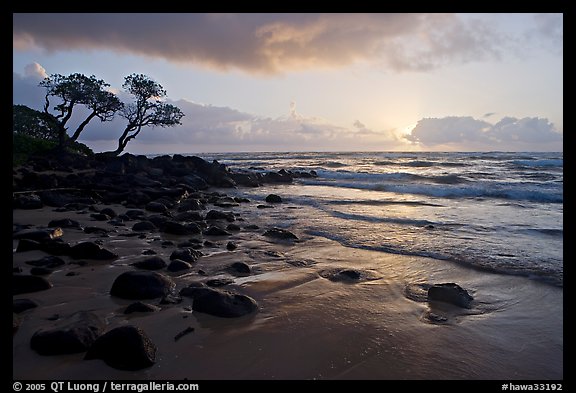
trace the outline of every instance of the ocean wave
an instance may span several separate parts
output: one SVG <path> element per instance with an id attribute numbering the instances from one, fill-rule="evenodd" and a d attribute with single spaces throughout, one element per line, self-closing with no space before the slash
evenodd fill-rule
<path id="1" fill-rule="evenodd" d="M 416 181 L 429 182 L 441 184 L 456 184 L 469 182 L 465 178 L 455 174 L 443 175 L 422 175 L 405 172 L 379 173 L 356 172 L 340 170 L 339 171 L 319 170 L 317 172 L 321 178 L 325 179 L 346 180 L 352 180 L 376 182 L 395 181 Z"/>
<path id="2" fill-rule="evenodd" d="M 376 217 L 372 216 L 349 213 L 345 213 L 337 211 L 331 211 L 330 214 L 335 217 L 342 219 L 348 220 L 369 222 L 378 223 L 389 223 L 405 225 L 409 225 L 423 227 L 427 225 L 438 225 L 438 223 L 426 220 L 420 219 L 401 218 L 395 217 Z"/>
<path id="3" fill-rule="evenodd" d="M 511 161 L 511 163 L 518 166 L 531 167 L 563 167 L 563 159 L 540 159 L 536 160 L 536 159 L 529 160 L 523 159 L 525 160 L 517 160 Z"/>
<path id="4" fill-rule="evenodd" d="M 358 242 L 348 238 L 342 235 L 316 229 L 309 229 L 305 232 L 311 235 L 323 237 L 337 242 L 346 247 L 382 252 L 400 255 L 424 257 L 432 258 L 453 263 L 473 269 L 492 273 L 525 277 L 559 287 L 563 287 L 563 268 L 558 269 L 553 268 L 551 264 L 542 262 L 526 264 L 525 259 L 518 260 L 514 255 L 510 254 L 480 255 L 469 254 L 455 255 L 437 251 L 416 249 L 408 249 L 404 247 L 388 244 L 377 244 Z"/>
<path id="5" fill-rule="evenodd" d="M 412 194 L 443 198 L 489 198 L 519 200 L 534 202 L 555 203 L 563 203 L 563 194 L 562 190 L 545 190 L 529 189 L 521 185 L 514 186 L 489 183 L 482 185 L 457 185 L 445 183 L 443 184 L 401 184 L 389 182 L 375 181 L 343 181 L 346 180 L 355 180 L 351 175 L 348 179 L 344 177 L 337 180 L 327 181 L 322 179 L 318 180 L 309 180 L 307 179 L 303 182 L 308 185 L 320 185 L 341 188 L 346 188 L 387 192 L 393 192 L 403 194 Z"/>
<path id="6" fill-rule="evenodd" d="M 412 201 L 390 200 L 334 200 L 332 201 L 326 201 L 325 203 L 333 205 L 355 205 L 378 206 L 397 205 L 420 206 L 441 207 L 445 205 L 440 204 L 421 201 Z"/>
<path id="7" fill-rule="evenodd" d="M 493 185 L 462 187 L 444 187 L 433 185 L 393 184 L 377 185 L 374 187 L 380 191 L 385 191 L 401 193 L 418 194 L 437 197 L 454 198 L 460 198 L 464 197 L 471 198 L 497 198 L 517 200 L 526 200 L 534 202 L 563 203 L 563 195 L 546 191 L 527 189 L 518 189 Z"/>

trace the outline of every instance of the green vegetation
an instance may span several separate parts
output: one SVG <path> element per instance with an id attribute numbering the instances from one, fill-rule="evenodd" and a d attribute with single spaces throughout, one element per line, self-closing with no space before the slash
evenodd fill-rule
<path id="1" fill-rule="evenodd" d="M 27 161 L 32 155 L 45 154 L 59 148 L 59 143 L 58 141 L 59 135 L 52 121 L 47 120 L 46 114 L 23 105 L 13 105 L 13 165 L 20 165 Z M 65 151 L 88 156 L 93 154 L 92 150 L 87 146 L 78 142 L 71 142 L 67 140 Z"/>

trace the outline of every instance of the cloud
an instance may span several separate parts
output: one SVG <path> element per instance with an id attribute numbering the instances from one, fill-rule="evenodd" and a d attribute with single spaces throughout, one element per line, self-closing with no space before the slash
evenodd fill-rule
<path id="1" fill-rule="evenodd" d="M 13 104 L 18 104 L 25 105 L 38 110 L 42 109 L 42 107 L 44 100 L 44 92 L 38 85 L 46 75 L 46 70 L 38 63 L 27 64 L 24 70 L 24 76 L 16 72 L 13 72 Z"/>
<path id="2" fill-rule="evenodd" d="M 562 134 L 556 130 L 555 126 L 546 119 L 534 117 L 527 117 L 520 119 L 512 117 L 505 117 L 495 124 L 469 117 L 460 117 L 452 116 L 441 118 L 425 118 L 420 120 L 410 134 L 405 136 L 408 141 L 420 145 L 423 149 L 438 150 L 442 149 L 451 150 L 510 150 L 515 151 L 524 150 L 535 151 L 539 150 L 546 151 L 551 150 L 562 151 Z"/>
<path id="3" fill-rule="evenodd" d="M 25 71 L 25 76 L 34 79 L 41 80 L 47 77 L 48 76 L 45 69 L 39 64 L 35 62 L 25 66 L 24 73 Z"/>
<path id="4" fill-rule="evenodd" d="M 504 49 L 505 38 L 496 29 L 477 19 L 462 18 L 457 15 L 436 13 L 422 14 L 245 14 L 152 14 L 99 14 L 95 13 L 75 14 L 51 14 L 15 13 L 13 17 L 13 46 L 17 51 L 39 46 L 48 52 L 74 50 L 111 50 L 183 63 L 200 64 L 221 70 L 238 69 L 252 73 L 269 74 L 321 67 L 336 67 L 361 62 L 370 62 L 395 71 L 419 71 L 432 69 L 453 62 L 467 62 L 499 57 Z M 557 34 L 552 22 L 544 21 L 537 32 Z"/>
<path id="5" fill-rule="evenodd" d="M 185 113 L 181 126 L 165 128 L 146 129 L 128 145 L 127 151 L 140 154 L 239 151 L 344 151 L 357 150 L 374 151 L 419 149 L 424 150 L 532 150 L 562 150 L 562 136 L 547 119 L 532 117 L 521 118 L 505 117 L 495 124 L 469 117 L 424 118 L 419 121 L 409 135 L 400 136 L 393 130 L 372 130 L 359 120 L 355 120 L 349 127 L 336 125 L 327 120 L 298 113 L 294 102 L 290 103 L 287 115 L 276 118 L 263 117 L 226 107 L 202 104 L 184 100 L 169 101 Z M 25 74 L 13 73 L 13 103 L 26 105 L 41 111 L 44 100 L 44 90 L 37 86 L 45 71 L 42 66 L 36 63 L 25 67 Z M 86 143 L 96 151 L 115 150 L 118 137 L 125 126 L 125 119 L 117 117 L 111 122 L 91 121 L 81 136 L 80 141 Z M 88 113 L 79 107 L 69 123 L 76 124 Z M 123 91 L 118 96 L 125 101 L 131 99 Z"/>

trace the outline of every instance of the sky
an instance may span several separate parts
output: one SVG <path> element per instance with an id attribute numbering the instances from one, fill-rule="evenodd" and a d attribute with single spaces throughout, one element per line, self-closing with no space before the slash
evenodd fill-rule
<path id="1" fill-rule="evenodd" d="M 166 101 L 179 107 L 185 115 L 180 126 L 145 129 L 125 150 L 135 154 L 272 151 L 563 151 L 563 14 L 397 14 L 167 14 L 59 13 L 47 14 L 13 14 L 13 102 L 42 110 L 45 91 L 37 84 L 47 75 L 81 73 L 104 79 L 125 103 L 131 99 L 121 88 L 126 75 L 143 73 L 162 85 L 167 91 Z M 126 121 L 117 116 L 111 123 L 92 120 L 78 139 L 96 151 L 114 150 Z M 81 122 L 82 110 L 71 121 Z"/>

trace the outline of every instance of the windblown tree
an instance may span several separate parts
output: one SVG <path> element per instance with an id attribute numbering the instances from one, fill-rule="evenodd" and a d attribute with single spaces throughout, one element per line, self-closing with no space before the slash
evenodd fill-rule
<path id="1" fill-rule="evenodd" d="M 64 148 L 67 143 L 75 142 L 90 121 L 95 117 L 99 118 L 102 122 L 112 120 L 116 112 L 122 109 L 123 105 L 116 95 L 106 90 L 110 85 L 98 79 L 93 75 L 89 77 L 79 73 L 69 75 L 53 74 L 43 80 L 39 85 L 46 89 L 44 112 L 57 128 L 59 147 Z M 74 110 L 77 106 L 83 106 L 89 109 L 89 113 L 73 132 L 72 136 L 68 137 L 68 125 Z M 56 99 L 57 104 L 51 108 L 50 98 Z M 55 113 L 50 113 L 51 109 Z"/>
<path id="2" fill-rule="evenodd" d="M 133 74 L 126 77 L 123 88 L 134 97 L 135 101 L 124 106 L 119 113 L 121 117 L 125 118 L 128 122 L 123 132 L 118 141 L 118 148 L 111 153 L 115 155 L 122 153 L 129 141 L 137 137 L 144 127 L 168 127 L 180 125 L 180 121 L 184 114 L 178 107 L 161 101 L 166 95 L 166 90 L 158 83 L 154 81 L 147 76 L 142 74 Z"/>

